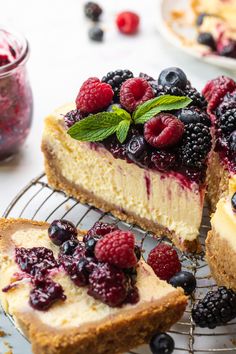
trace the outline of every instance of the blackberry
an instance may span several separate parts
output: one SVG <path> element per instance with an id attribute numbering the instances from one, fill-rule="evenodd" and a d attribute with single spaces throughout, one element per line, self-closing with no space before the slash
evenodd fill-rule
<path id="1" fill-rule="evenodd" d="M 202 123 L 207 126 L 210 127 L 211 125 L 211 121 L 208 115 L 204 112 L 195 107 L 187 107 L 189 108 L 184 108 L 178 111 L 176 115 L 184 124 L 191 123 Z"/>
<path id="2" fill-rule="evenodd" d="M 210 129 L 202 123 L 190 123 L 185 125 L 185 130 L 179 152 L 181 161 L 182 161 L 183 165 L 190 167 L 194 167 L 200 169 L 203 165 L 206 159 L 207 155 L 211 148 L 211 138 Z"/>
<path id="3" fill-rule="evenodd" d="M 194 106 L 198 107 L 202 109 L 205 109 L 207 105 L 207 102 L 203 95 L 199 92 L 198 92 L 196 88 L 192 87 L 190 83 L 188 83 L 185 89 L 184 94 L 185 95 L 191 99 L 192 99 L 192 101 L 191 105 Z"/>
<path id="4" fill-rule="evenodd" d="M 93 2 L 87 2 L 84 7 L 84 10 L 85 16 L 95 22 L 97 22 L 99 19 L 102 13 L 102 9 L 97 3 Z"/>
<path id="5" fill-rule="evenodd" d="M 150 83 L 154 91 L 155 95 L 156 96 L 169 95 L 180 96 L 184 96 L 185 94 L 183 90 L 177 87 L 173 86 L 173 87 L 165 85 L 166 86 L 160 85 L 158 85 L 157 82 L 152 82 L 154 83 Z"/>
<path id="6" fill-rule="evenodd" d="M 229 136 L 234 130 L 236 130 L 236 106 L 234 102 L 234 105 L 235 107 L 229 108 L 226 110 L 222 109 L 224 108 L 222 106 L 221 109 L 217 110 L 217 116 L 219 119 L 219 126 L 222 132 L 225 136 Z"/>
<path id="7" fill-rule="evenodd" d="M 232 132 L 229 138 L 229 148 L 232 153 L 236 153 L 236 130 Z"/>
<path id="8" fill-rule="evenodd" d="M 203 327 L 207 327 L 211 329 L 215 328 L 216 326 L 220 326 L 230 321 L 236 317 L 236 293 L 231 290 L 224 287 L 220 287 L 215 291 L 211 291 L 206 294 L 206 296 L 195 305 L 192 311 L 192 316 L 194 321 L 198 326 Z"/>
<path id="9" fill-rule="evenodd" d="M 73 110 L 69 112 L 64 116 L 64 120 L 67 127 L 68 128 L 69 128 L 75 124 L 76 122 L 80 121 L 83 117 L 79 110 L 75 109 L 76 110 Z"/>
<path id="10" fill-rule="evenodd" d="M 107 83 L 111 86 L 114 93 L 114 97 L 113 98 L 114 102 L 118 102 L 119 100 L 119 96 L 121 85 L 127 80 L 131 78 L 133 78 L 133 74 L 131 71 L 127 70 L 117 70 L 115 71 L 111 71 L 106 74 L 107 75 L 102 78 L 102 82 L 106 82 Z"/>

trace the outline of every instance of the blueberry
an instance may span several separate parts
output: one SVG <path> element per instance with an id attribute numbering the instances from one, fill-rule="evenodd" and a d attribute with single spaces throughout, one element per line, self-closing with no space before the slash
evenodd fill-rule
<path id="1" fill-rule="evenodd" d="M 209 47 L 214 51 L 216 50 L 216 45 L 215 40 L 211 33 L 207 32 L 203 32 L 199 34 L 197 38 L 198 43 L 203 44 L 201 45 L 205 45 Z"/>
<path id="2" fill-rule="evenodd" d="M 128 268 L 124 269 L 125 274 L 127 274 L 131 281 L 131 284 L 135 285 L 134 284 L 136 283 L 137 277 L 137 269 L 134 267 L 130 268 Z"/>
<path id="3" fill-rule="evenodd" d="M 180 88 L 181 89 L 185 89 L 185 88 L 187 84 L 187 78 L 185 74 L 180 68 L 175 67 L 171 67 L 162 71 L 159 76 L 158 80 L 158 84 L 163 86 L 176 87 Z"/>
<path id="4" fill-rule="evenodd" d="M 184 108 L 177 112 L 177 116 L 184 124 L 193 123 L 202 123 L 207 126 L 211 126 L 211 122 L 208 116 L 204 112 L 200 112 L 193 108 L 192 109 L 186 108 Z"/>
<path id="5" fill-rule="evenodd" d="M 65 242 L 60 246 L 60 252 L 63 254 L 68 255 L 72 255 L 75 249 L 78 245 L 78 241 L 76 240 L 69 240 Z"/>
<path id="6" fill-rule="evenodd" d="M 100 27 L 96 26 L 95 26 L 89 29 L 89 37 L 92 41 L 101 42 L 103 41 L 104 32 Z"/>
<path id="7" fill-rule="evenodd" d="M 229 145 L 230 149 L 232 152 L 236 152 L 236 130 L 234 131 L 230 134 L 229 141 Z"/>
<path id="8" fill-rule="evenodd" d="M 99 237 L 94 236 L 90 238 L 85 242 L 86 253 L 87 254 L 85 255 L 92 256 L 94 255 L 94 251 L 97 241 L 101 238 L 98 236 Z"/>
<path id="9" fill-rule="evenodd" d="M 236 212 L 236 192 L 235 192 L 232 197 L 231 200 L 232 209 Z"/>
<path id="10" fill-rule="evenodd" d="M 48 230 L 48 233 L 49 237 L 54 244 L 58 246 L 62 245 L 65 241 L 75 238 L 76 238 L 77 234 L 77 230 L 73 223 L 70 222 L 66 220 L 56 220 L 51 223 L 51 224 Z"/>
<path id="11" fill-rule="evenodd" d="M 196 280 L 193 274 L 187 271 L 182 271 L 177 273 L 170 279 L 169 283 L 173 286 L 176 287 L 181 287 L 183 288 L 186 295 L 189 295 L 195 290 L 196 286 Z"/>
<path id="12" fill-rule="evenodd" d="M 137 136 L 132 137 L 130 141 L 127 144 L 126 148 L 128 157 L 132 160 L 141 158 L 146 150 L 147 149 L 147 145 L 143 136 L 139 135 L 135 135 Z"/>
<path id="13" fill-rule="evenodd" d="M 205 13 L 201 13 L 198 17 L 196 22 L 197 26 L 201 26 L 203 23 L 205 17 L 208 16 L 209 16 L 209 15 Z"/>
<path id="14" fill-rule="evenodd" d="M 150 343 L 150 348 L 152 353 L 155 354 L 170 354 L 173 352 L 175 344 L 174 343 L 174 339 L 173 341 L 172 337 L 165 333 L 159 333 L 155 335 L 154 335 L 151 340 Z"/>

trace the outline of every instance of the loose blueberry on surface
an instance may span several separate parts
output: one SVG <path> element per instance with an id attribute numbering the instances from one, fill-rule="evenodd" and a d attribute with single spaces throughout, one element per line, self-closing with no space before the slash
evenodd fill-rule
<path id="1" fill-rule="evenodd" d="M 77 237 L 77 230 L 73 223 L 70 222 L 62 219 L 63 220 L 56 220 L 52 222 L 48 230 L 48 233 L 49 237 L 54 244 L 58 246 L 62 245 L 65 241 L 72 239 Z"/>
<path id="2" fill-rule="evenodd" d="M 236 130 L 232 132 L 229 138 L 229 145 L 230 149 L 232 152 L 236 152 Z"/>
<path id="3" fill-rule="evenodd" d="M 236 192 L 235 192 L 232 197 L 231 200 L 232 209 L 236 212 Z"/>
<path id="4" fill-rule="evenodd" d="M 69 240 L 65 242 L 60 246 L 60 253 L 67 255 L 72 255 L 75 249 L 78 245 L 78 241 L 76 240 Z"/>
<path id="5" fill-rule="evenodd" d="M 154 335 L 151 340 L 150 343 L 150 348 L 152 353 L 155 354 L 170 354 L 173 352 L 175 344 L 173 339 L 172 338 L 172 337 L 165 333 L 159 333 L 155 335 Z"/>
<path id="6" fill-rule="evenodd" d="M 132 137 L 130 141 L 127 144 L 127 148 L 126 146 L 128 158 L 129 157 L 132 160 L 137 160 L 142 157 L 144 153 L 147 149 L 147 145 L 145 140 L 143 136 L 139 135 Z"/>
<path id="7" fill-rule="evenodd" d="M 212 34 L 208 32 L 203 32 L 198 35 L 197 40 L 199 44 L 205 45 L 211 48 L 213 51 L 216 50 L 216 45 L 215 40 Z"/>
<path id="8" fill-rule="evenodd" d="M 104 32 L 100 27 L 96 26 L 95 26 L 91 28 L 90 28 L 88 33 L 89 35 L 89 37 L 92 41 L 101 42 L 103 41 L 104 33 Z"/>
<path id="9" fill-rule="evenodd" d="M 175 287 L 181 287 L 183 288 L 186 295 L 189 295 L 195 290 L 196 286 L 196 280 L 193 274 L 187 271 L 181 271 L 174 275 L 169 281 L 170 284 Z"/>
<path id="10" fill-rule="evenodd" d="M 180 68 L 175 67 L 171 67 L 162 71 L 159 76 L 158 80 L 158 84 L 160 85 L 173 87 L 173 86 L 183 89 L 186 87 L 187 83 L 187 78 L 185 74 Z"/>

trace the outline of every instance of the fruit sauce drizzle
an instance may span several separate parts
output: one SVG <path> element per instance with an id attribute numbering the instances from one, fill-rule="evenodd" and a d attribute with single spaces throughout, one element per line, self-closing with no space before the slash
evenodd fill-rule
<path id="1" fill-rule="evenodd" d="M 14 275 L 16 281 L 3 289 L 2 292 L 7 292 L 17 287 L 23 280 L 31 283 L 32 288 L 29 295 L 29 304 L 35 309 L 41 311 L 47 311 L 56 301 L 66 301 L 66 296 L 61 285 L 52 280 L 53 275 L 63 271 L 67 274 L 75 285 L 79 287 L 87 287 L 87 294 L 101 301 L 111 307 L 119 307 L 125 304 L 136 304 L 139 300 L 139 294 L 136 284 L 138 262 L 141 257 L 141 252 L 139 247 L 135 243 L 135 237 L 131 232 L 119 230 L 115 225 L 98 222 L 84 235 L 83 241 L 79 241 L 77 237 L 77 229 L 72 223 L 66 220 L 56 220 L 49 226 L 48 235 L 52 243 L 59 247 L 59 252 L 58 259 L 55 259 L 53 252 L 45 247 L 21 248 L 15 248 L 15 261 L 18 265 L 21 271 Z"/>

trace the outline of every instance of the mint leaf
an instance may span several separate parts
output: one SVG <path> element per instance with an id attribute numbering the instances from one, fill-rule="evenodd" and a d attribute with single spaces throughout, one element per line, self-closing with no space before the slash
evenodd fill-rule
<path id="1" fill-rule="evenodd" d="M 167 98 L 166 102 L 154 107 L 147 111 L 142 115 L 138 116 L 135 120 L 135 124 L 143 124 L 157 114 L 163 111 L 166 111 L 179 109 L 183 108 L 187 106 L 193 101 L 189 98 L 184 96 L 178 97 L 180 96 L 169 96 L 176 99 L 169 103 Z M 164 97 L 168 97 L 166 96 L 161 96 Z"/>
<path id="2" fill-rule="evenodd" d="M 170 107 L 166 110 L 173 110 L 182 108 L 187 106 L 191 101 L 188 97 L 182 96 L 162 95 L 164 96 L 157 97 L 153 99 L 147 101 L 137 108 L 133 115 L 133 118 L 135 122 L 142 116 L 144 115 L 154 108 L 155 107 L 166 106 Z M 165 107 L 160 110 L 165 110 Z"/>
<path id="3" fill-rule="evenodd" d="M 118 139 L 120 143 L 122 143 L 126 140 L 130 125 L 131 122 L 128 120 L 122 120 L 119 124 L 117 128 L 116 133 L 117 139 Z"/>
<path id="4" fill-rule="evenodd" d="M 121 117 L 115 113 L 109 112 L 102 112 L 97 114 L 89 116 L 80 121 L 76 123 L 69 129 L 67 133 L 73 138 L 80 141 L 87 141 L 94 142 L 103 140 L 107 137 L 115 133 L 119 124 L 122 120 L 122 117 Z"/>
<path id="5" fill-rule="evenodd" d="M 114 105 L 113 105 L 112 109 L 114 113 L 115 113 L 123 118 L 123 119 L 130 120 L 132 119 L 130 113 L 129 113 L 125 110 Z"/>

